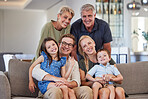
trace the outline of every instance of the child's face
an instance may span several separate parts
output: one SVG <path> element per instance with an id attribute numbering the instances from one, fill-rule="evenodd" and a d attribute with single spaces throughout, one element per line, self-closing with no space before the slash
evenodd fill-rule
<path id="1" fill-rule="evenodd" d="M 56 43 L 53 41 L 47 41 L 45 45 L 46 47 L 47 52 L 51 55 L 56 55 L 58 51 L 58 47 Z"/>
<path id="2" fill-rule="evenodd" d="M 105 65 L 110 61 L 110 59 L 108 53 L 106 51 L 102 51 L 97 53 L 97 57 L 98 63 Z"/>

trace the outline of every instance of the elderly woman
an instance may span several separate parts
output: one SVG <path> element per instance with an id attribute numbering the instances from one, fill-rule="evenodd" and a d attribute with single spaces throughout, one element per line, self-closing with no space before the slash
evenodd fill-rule
<path id="1" fill-rule="evenodd" d="M 62 7 L 58 13 L 57 16 L 57 21 L 51 20 L 50 22 L 46 23 L 42 30 L 41 36 L 38 46 L 36 53 L 35 59 L 33 61 L 39 57 L 38 52 L 39 54 L 39 49 L 41 45 L 42 41 L 43 43 L 44 38 L 48 37 L 52 37 L 54 39 L 58 42 L 61 36 L 64 34 L 70 33 L 70 24 L 72 17 L 73 19 L 74 13 L 74 12 L 71 8 L 67 7 Z"/>
<path id="2" fill-rule="evenodd" d="M 84 35 L 79 39 L 78 47 L 79 45 L 79 52 L 84 58 L 85 59 L 81 59 L 79 62 L 80 71 L 81 83 L 81 84 L 86 86 L 95 87 L 93 86 L 92 86 L 94 82 L 90 81 L 87 81 L 86 78 L 86 74 L 88 71 L 89 70 L 97 63 L 96 55 L 95 44 L 94 40 L 91 37 Z M 103 88 L 99 90 L 99 99 L 108 99 L 109 97 L 109 93 L 110 93 L 109 89 L 105 88 Z M 115 90 L 116 96 L 115 94 L 116 98 L 117 99 L 125 99 L 124 90 L 124 89 L 120 87 L 116 87 Z M 116 82 L 119 83 L 121 82 Z"/>

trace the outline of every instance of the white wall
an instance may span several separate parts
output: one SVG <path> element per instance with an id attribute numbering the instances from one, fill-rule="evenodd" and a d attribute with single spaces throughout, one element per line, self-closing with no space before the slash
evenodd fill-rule
<path id="1" fill-rule="evenodd" d="M 43 26 L 46 22 L 47 20 L 47 16 L 45 11 L 41 11 L 25 10 L 0 10 L 0 21 L 1 19 L 3 23 L 1 23 L 0 29 L 3 28 L 0 32 L 0 38 L 3 38 L 3 40 L 1 40 L 0 47 L 1 47 L 0 50 L 2 52 L 22 52 L 28 54 L 35 54 L 36 49 L 39 41 L 41 30 Z"/>
<path id="2" fill-rule="evenodd" d="M 134 1 L 132 0 L 124 0 L 124 40 L 123 38 L 124 42 L 124 46 L 129 47 L 131 50 L 131 13 L 127 8 L 127 3 Z"/>
<path id="3" fill-rule="evenodd" d="M 66 3 L 66 2 L 67 1 L 63 0 L 62 1 L 58 3 L 49 9 L 47 11 L 47 20 L 48 22 L 52 20 L 57 20 L 57 14 L 59 10 L 62 6 L 67 6 Z"/>
<path id="4" fill-rule="evenodd" d="M 3 10 L 0 10 L 0 53 L 3 49 Z"/>

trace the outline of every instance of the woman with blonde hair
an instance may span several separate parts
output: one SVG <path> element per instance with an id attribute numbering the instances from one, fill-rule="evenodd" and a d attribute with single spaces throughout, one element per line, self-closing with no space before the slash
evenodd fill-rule
<path id="1" fill-rule="evenodd" d="M 73 19 L 74 13 L 74 11 L 69 7 L 66 6 L 62 7 L 59 11 L 57 15 L 57 19 L 56 21 L 54 20 L 49 21 L 51 22 L 46 23 L 44 27 L 42 28 L 41 35 L 37 50 L 36 51 L 36 55 L 34 60 L 33 58 L 33 61 L 39 57 L 38 52 L 39 54 L 39 50 L 41 46 L 41 44 L 45 38 L 50 37 L 51 37 L 57 41 L 58 42 L 60 38 L 63 34 L 67 34 L 70 33 L 70 26 L 71 28 L 70 24 L 72 17 Z"/>
<path id="2" fill-rule="evenodd" d="M 95 82 L 89 81 L 86 79 L 86 74 L 88 71 L 89 70 L 96 64 L 97 64 L 96 53 L 95 46 L 96 46 L 94 41 L 90 36 L 84 35 L 80 37 L 78 44 L 79 48 L 79 52 L 84 58 L 79 61 L 79 63 L 81 82 L 82 85 L 92 87 L 92 88 L 97 86 L 94 84 L 93 83 Z M 110 93 L 109 89 L 105 88 L 101 88 L 99 91 L 99 99 L 108 99 L 109 97 L 109 93 Z M 116 87 L 115 90 L 116 95 L 116 99 L 124 99 L 125 97 L 124 93 L 124 89 L 120 87 Z M 118 83 L 122 83 L 120 82 L 115 82 Z M 104 80 L 100 81 L 100 82 L 104 82 L 102 81 Z M 111 76 L 113 76 L 112 74 Z"/>

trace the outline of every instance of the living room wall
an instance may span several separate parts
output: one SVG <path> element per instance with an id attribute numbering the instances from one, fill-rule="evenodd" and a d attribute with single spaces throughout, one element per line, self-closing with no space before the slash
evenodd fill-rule
<path id="1" fill-rule="evenodd" d="M 47 19 L 46 11 L 26 10 L 0 10 L 0 52 L 22 52 L 28 54 L 35 54 L 36 49 L 39 41 L 41 30 L 44 24 L 46 23 Z"/>

